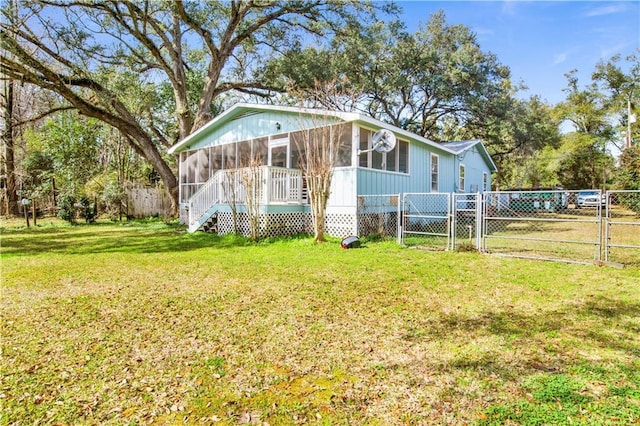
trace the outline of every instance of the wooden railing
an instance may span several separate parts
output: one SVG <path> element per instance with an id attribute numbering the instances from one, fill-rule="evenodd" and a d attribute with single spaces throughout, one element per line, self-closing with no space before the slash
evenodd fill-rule
<path id="1" fill-rule="evenodd" d="M 289 203 L 294 204 L 303 204 L 303 182 L 301 170 L 264 166 L 254 168 L 245 168 L 233 170 L 219 170 L 192 195 L 188 201 L 189 217 L 189 232 L 194 232 L 202 226 L 215 212 L 216 206 L 235 203 L 237 205 L 246 205 L 246 185 L 253 183 L 257 186 L 254 195 L 260 205 Z"/>

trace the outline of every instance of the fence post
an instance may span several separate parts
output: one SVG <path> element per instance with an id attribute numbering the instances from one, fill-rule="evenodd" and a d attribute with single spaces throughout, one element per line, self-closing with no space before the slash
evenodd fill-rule
<path id="1" fill-rule="evenodd" d="M 450 238 L 451 250 L 455 250 L 456 246 L 456 230 L 457 222 L 456 218 L 457 214 L 457 198 L 458 194 L 453 193 L 449 204 L 449 231 Z M 449 247 L 446 248 L 448 251 Z"/>
<path id="2" fill-rule="evenodd" d="M 480 251 L 481 249 L 481 241 L 482 223 L 481 225 L 482 217 L 482 194 L 478 192 L 475 195 L 475 223 L 476 227 L 475 232 L 476 236 L 475 240 L 476 249 Z"/>
<path id="3" fill-rule="evenodd" d="M 403 193 L 399 193 L 398 195 L 397 218 L 397 243 L 402 246 L 403 218 L 402 216 L 404 200 L 403 197 Z"/>
<path id="4" fill-rule="evenodd" d="M 602 249 L 604 252 L 604 261 L 607 262 L 609 261 L 609 227 L 611 206 L 610 203 L 610 191 L 607 190 L 605 198 L 605 216 L 604 225 L 605 229 L 604 238 L 604 243 Z"/>

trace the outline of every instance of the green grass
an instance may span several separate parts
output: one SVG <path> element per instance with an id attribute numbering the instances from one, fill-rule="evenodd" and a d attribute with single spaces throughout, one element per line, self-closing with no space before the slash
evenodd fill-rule
<path id="1" fill-rule="evenodd" d="M 391 242 L 368 242 L 363 249 L 341 250 L 338 239 L 317 245 L 308 238 L 276 239 L 254 244 L 242 238 L 186 233 L 182 227 L 157 221 L 70 226 L 44 221 L 29 229 L 3 221 L 1 238 L 2 274 L 2 382 L 0 393 L 2 424 L 235 424 L 239 423 L 310 424 L 630 424 L 640 422 L 640 270 L 635 266 L 619 269 L 494 257 L 475 253 L 431 252 L 402 248 Z"/>

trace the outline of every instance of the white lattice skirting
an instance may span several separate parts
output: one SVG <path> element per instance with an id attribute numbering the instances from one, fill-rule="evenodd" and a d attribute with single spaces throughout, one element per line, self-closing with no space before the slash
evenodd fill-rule
<path id="1" fill-rule="evenodd" d="M 307 212 L 290 212 L 288 213 L 271 213 L 261 214 L 259 220 L 260 237 L 289 236 L 302 233 L 312 233 L 312 221 L 311 214 Z M 331 236 L 342 237 L 352 234 L 356 221 L 355 215 L 345 214 L 327 214 L 326 219 L 326 233 Z M 217 231 L 219 235 L 229 234 L 234 232 L 233 214 L 229 212 L 219 212 L 217 215 Z M 250 236 L 250 230 L 248 216 L 246 213 L 237 213 L 236 217 L 238 233 L 245 236 Z"/>
<path id="2" fill-rule="evenodd" d="M 329 236 L 342 237 L 353 235 L 354 229 L 356 229 L 356 218 L 355 214 L 339 213 L 327 213 L 325 221 L 326 231 Z"/>
<path id="3" fill-rule="evenodd" d="M 311 233 L 311 217 L 310 213 L 298 212 L 290 212 L 288 213 L 275 213 L 261 214 L 259 218 L 259 229 L 260 237 L 265 237 L 288 236 L 303 233 Z M 234 232 L 233 214 L 229 212 L 219 212 L 217 218 L 217 222 L 218 234 L 222 235 Z M 245 236 L 250 236 L 250 229 L 248 216 L 245 212 L 236 214 L 238 233 Z"/>

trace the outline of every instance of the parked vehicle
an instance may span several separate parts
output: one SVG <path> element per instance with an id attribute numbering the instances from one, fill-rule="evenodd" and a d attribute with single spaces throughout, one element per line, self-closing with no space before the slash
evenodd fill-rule
<path id="1" fill-rule="evenodd" d="M 576 204 L 576 208 L 589 207 L 597 207 L 606 205 L 606 196 L 598 190 L 586 190 L 578 192 Z"/>

